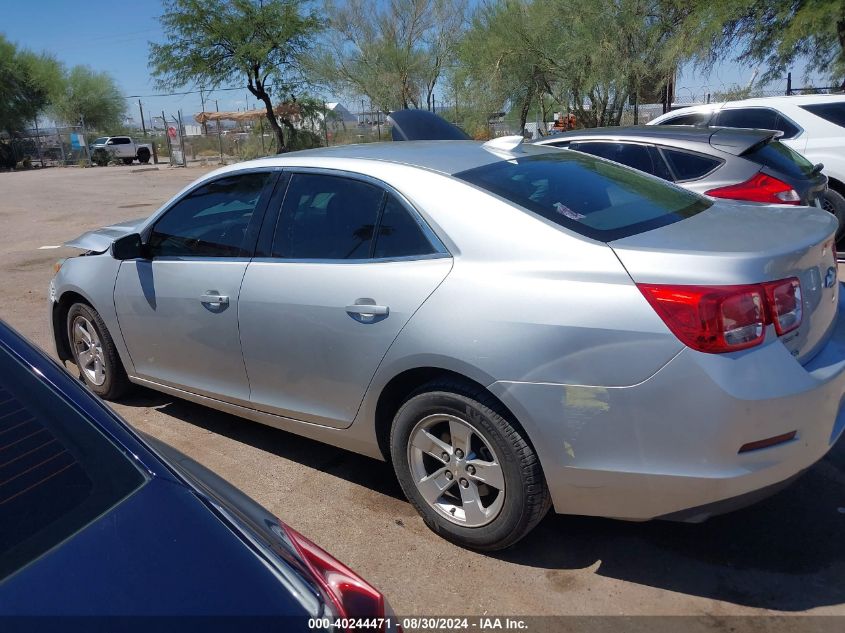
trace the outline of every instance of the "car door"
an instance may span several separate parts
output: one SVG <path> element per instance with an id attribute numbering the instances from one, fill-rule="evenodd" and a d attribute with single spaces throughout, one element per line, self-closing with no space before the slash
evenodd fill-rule
<path id="1" fill-rule="evenodd" d="M 397 192 L 376 181 L 342 173 L 308 170 L 292 173 L 273 235 L 272 246 L 248 265 L 241 291 L 239 308 L 242 349 L 250 383 L 252 406 L 282 416 L 337 427 L 351 425 L 368 385 L 384 355 L 405 324 L 451 270 L 452 257 L 419 215 Z"/>
<path id="2" fill-rule="evenodd" d="M 248 401 L 249 387 L 241 353 L 238 331 L 238 297 L 242 280 L 255 245 L 264 210 L 278 173 L 266 169 L 224 175 L 191 190 L 163 213 L 143 235 L 148 258 L 121 262 L 114 290 L 114 301 L 120 328 L 138 377 L 231 401 Z"/>

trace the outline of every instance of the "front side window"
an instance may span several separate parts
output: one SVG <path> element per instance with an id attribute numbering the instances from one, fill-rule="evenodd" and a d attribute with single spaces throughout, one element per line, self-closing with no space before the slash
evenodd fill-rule
<path id="1" fill-rule="evenodd" d="M 235 257 L 248 255 L 244 251 L 249 226 L 262 194 L 271 177 L 272 172 L 260 172 L 235 175 L 218 179 L 199 187 L 173 205 L 156 223 L 148 241 L 151 257 Z"/>
<path id="2" fill-rule="evenodd" d="M 676 177 L 677 181 L 683 181 L 694 180 L 702 177 L 711 172 L 721 164 L 721 160 L 714 158 L 693 153 L 671 149 L 663 148 L 662 151 Z"/>
<path id="3" fill-rule="evenodd" d="M 658 154 L 646 145 L 633 143 L 617 142 L 579 142 L 571 144 L 570 148 L 579 151 L 610 160 L 659 177 L 668 180 L 672 179 L 663 161 Z"/>
<path id="4" fill-rule="evenodd" d="M 129 459 L 88 421 L 29 368 L 0 347 L 0 580 L 21 568 L 85 527 L 144 484 L 145 478 Z"/>
<path id="5" fill-rule="evenodd" d="M 594 239 L 609 241 L 636 234 L 688 218 L 710 207 L 712 203 L 703 197 L 628 169 L 579 152 L 546 152 L 542 154 L 503 160 L 455 174 L 456 177 L 507 200 L 554 223 Z"/>

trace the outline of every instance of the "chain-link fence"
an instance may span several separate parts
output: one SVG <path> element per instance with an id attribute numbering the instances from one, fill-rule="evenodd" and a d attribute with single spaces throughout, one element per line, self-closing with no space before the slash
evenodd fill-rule
<path id="1" fill-rule="evenodd" d="M 64 127 L 32 128 L 23 132 L 11 139 L 4 141 L 3 156 L 6 168 L 20 167 L 24 168 L 73 165 L 90 163 L 90 153 L 88 145 L 91 139 L 87 138 L 82 128 L 78 126 L 66 126 Z"/>

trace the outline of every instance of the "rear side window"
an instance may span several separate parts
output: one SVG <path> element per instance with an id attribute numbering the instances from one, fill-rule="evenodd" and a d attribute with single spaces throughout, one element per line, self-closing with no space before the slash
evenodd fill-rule
<path id="1" fill-rule="evenodd" d="M 388 195 L 386 203 L 378 224 L 378 235 L 373 254 L 374 258 L 390 258 L 427 255 L 436 252 L 423 233 L 421 227 L 404 206 L 392 195 Z"/>
<path id="2" fill-rule="evenodd" d="M 609 241 L 643 232 L 688 218 L 710 207 L 712 203 L 701 196 L 626 168 L 577 152 L 548 152 L 543 154 L 505 160 L 458 173 L 456 177 L 501 197 L 556 224 L 594 239 Z"/>
<path id="3" fill-rule="evenodd" d="M 797 136 L 801 130 L 775 110 L 768 108 L 731 108 L 719 111 L 713 125 L 725 127 L 744 128 L 754 128 L 772 130 L 779 130 L 783 132 L 782 138 L 788 139 Z"/>
<path id="4" fill-rule="evenodd" d="M 77 411 L 63 400 L 28 368 L 0 347 L 0 579 L 9 575 L 76 533 L 140 487 L 146 481 L 140 471 L 117 448 Z"/>
<path id="5" fill-rule="evenodd" d="M 814 167 L 812 163 L 803 156 L 786 145 L 777 141 L 772 141 L 752 147 L 749 151 L 742 154 L 743 157 L 775 170 L 785 175 L 798 178 L 805 178 L 813 175 Z"/>
<path id="6" fill-rule="evenodd" d="M 287 189 L 279 223 L 276 230 L 272 252 L 273 257 L 296 259 L 323 259 L 336 260 L 369 258 L 375 228 L 384 200 L 385 192 L 380 188 L 368 183 L 348 178 L 318 174 L 294 174 Z"/>
<path id="7" fill-rule="evenodd" d="M 660 122 L 659 125 L 706 125 L 712 116 L 712 112 L 693 112 L 681 115 Z"/>
<path id="8" fill-rule="evenodd" d="M 675 175 L 677 181 L 684 181 L 697 179 L 702 177 L 711 172 L 721 164 L 720 160 L 714 158 L 687 152 L 662 148 L 662 152 Z"/>
<path id="9" fill-rule="evenodd" d="M 839 126 L 845 128 L 845 102 L 838 102 L 834 103 L 822 103 L 799 106 L 805 110 L 829 122 Z"/>
<path id="10" fill-rule="evenodd" d="M 622 142 L 573 142 L 569 148 L 620 163 L 633 168 L 667 180 L 672 180 L 671 175 L 668 171 L 662 158 L 647 145 Z"/>

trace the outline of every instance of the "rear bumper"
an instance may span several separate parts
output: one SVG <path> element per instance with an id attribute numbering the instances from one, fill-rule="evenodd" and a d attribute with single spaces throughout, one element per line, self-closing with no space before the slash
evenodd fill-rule
<path id="1" fill-rule="evenodd" d="M 801 365 L 773 335 L 759 348 L 734 354 L 714 355 L 684 349 L 648 380 L 625 388 L 506 382 L 497 382 L 489 387 L 522 422 L 540 457 L 557 512 L 643 520 L 661 517 L 695 521 L 754 501 L 804 471 L 828 452 L 845 428 L 845 300 L 839 292 L 838 321 L 826 344 L 807 365 Z M 739 454 L 742 445 L 793 431 L 797 432 L 794 440 L 763 449 Z"/>

